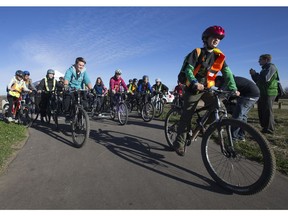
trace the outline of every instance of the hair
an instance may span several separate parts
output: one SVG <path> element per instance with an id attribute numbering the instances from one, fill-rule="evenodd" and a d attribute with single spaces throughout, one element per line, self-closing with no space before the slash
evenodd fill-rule
<path id="1" fill-rule="evenodd" d="M 262 54 L 260 57 L 261 59 L 268 60 L 268 62 L 271 62 L 272 58 L 273 57 L 269 54 Z"/>
<path id="2" fill-rule="evenodd" d="M 97 77 L 95 84 L 97 85 L 97 80 L 100 79 L 100 85 L 104 86 L 103 85 L 103 81 L 102 81 L 101 77 Z"/>
<path id="3" fill-rule="evenodd" d="M 77 59 L 76 57 L 75 64 L 79 64 L 77 63 L 82 62 L 85 64 L 86 64 L 86 62 L 84 58 L 82 57 L 78 57 Z"/>

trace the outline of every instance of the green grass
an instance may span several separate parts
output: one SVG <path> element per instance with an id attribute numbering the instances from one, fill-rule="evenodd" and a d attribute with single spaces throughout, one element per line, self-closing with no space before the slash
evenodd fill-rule
<path id="1" fill-rule="evenodd" d="M 26 137 L 26 131 L 27 129 L 23 126 L 17 125 L 13 123 L 8 124 L 2 121 L 0 121 L 0 169 L 2 168 L 5 162 L 13 153 L 13 152 L 17 150 L 16 144 L 25 139 Z"/>
<path id="2" fill-rule="evenodd" d="M 288 127 L 288 111 L 287 107 L 288 103 L 288 100 L 281 100 L 283 109 L 274 108 L 275 126 L 275 132 L 273 135 L 267 134 L 263 134 L 269 142 L 275 154 L 277 170 L 282 173 L 286 175 L 288 175 L 288 135 L 287 131 Z M 249 112 L 248 119 L 248 123 L 249 123 L 254 127 L 260 131 L 261 131 L 262 128 L 260 126 L 258 117 L 258 113 L 256 107 Z M 166 104 L 164 111 L 164 112 L 161 116 L 161 120 L 165 120 L 166 115 L 170 108 L 170 106 Z M 277 104 L 276 102 L 275 105 Z"/>

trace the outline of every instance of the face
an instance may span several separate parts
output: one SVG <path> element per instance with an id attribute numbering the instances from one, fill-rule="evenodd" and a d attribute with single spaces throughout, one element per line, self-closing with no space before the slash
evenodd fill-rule
<path id="1" fill-rule="evenodd" d="M 146 84 L 147 82 L 148 84 L 148 79 L 147 78 L 142 81 Z"/>
<path id="2" fill-rule="evenodd" d="M 120 74 L 116 74 L 116 78 L 117 80 L 120 79 L 121 75 Z"/>
<path id="3" fill-rule="evenodd" d="M 220 39 L 214 36 L 212 36 L 208 38 L 207 43 L 208 47 L 215 48 L 219 45 L 220 41 Z"/>
<path id="4" fill-rule="evenodd" d="M 50 74 L 52 73 L 48 74 L 48 76 L 51 80 L 54 76 L 54 74 Z"/>
<path id="5" fill-rule="evenodd" d="M 22 81 L 22 77 L 20 76 L 16 76 L 16 79 L 20 81 L 21 79 Z"/>
<path id="6" fill-rule="evenodd" d="M 159 80 L 158 82 L 157 80 L 156 85 L 159 86 L 160 84 Z"/>
<path id="7" fill-rule="evenodd" d="M 97 83 L 100 84 L 101 83 L 101 79 L 97 79 Z"/>
<path id="8" fill-rule="evenodd" d="M 29 79 L 29 75 L 25 75 L 24 78 L 24 80 L 28 80 Z"/>
<path id="9" fill-rule="evenodd" d="M 268 61 L 267 60 L 263 58 L 259 58 L 259 60 L 258 61 L 260 66 L 261 66 L 265 65 Z"/>
<path id="10" fill-rule="evenodd" d="M 77 72 L 81 72 L 83 69 L 85 65 L 85 63 L 80 61 L 75 65 L 75 67 Z"/>

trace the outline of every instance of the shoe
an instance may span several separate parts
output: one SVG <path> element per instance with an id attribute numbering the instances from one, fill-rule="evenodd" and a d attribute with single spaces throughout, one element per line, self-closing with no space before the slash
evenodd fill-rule
<path id="1" fill-rule="evenodd" d="M 185 147 L 183 146 L 181 146 L 173 144 L 173 147 L 176 153 L 180 156 L 184 156 L 185 154 Z"/>
<path id="2" fill-rule="evenodd" d="M 65 119 L 65 123 L 69 124 L 69 122 L 70 124 L 72 120 L 70 116 L 66 116 Z"/>
<path id="3" fill-rule="evenodd" d="M 9 123 L 14 121 L 12 117 L 8 117 L 7 119 Z"/>
<path id="4" fill-rule="evenodd" d="M 98 117 L 102 117 L 102 114 L 100 113 L 99 112 Z"/>
<path id="5" fill-rule="evenodd" d="M 273 131 L 265 129 L 264 129 L 260 132 L 273 135 L 274 134 Z"/>
<path id="6" fill-rule="evenodd" d="M 14 123 L 18 124 L 20 122 L 18 121 L 20 120 L 16 119 L 15 118 Z"/>

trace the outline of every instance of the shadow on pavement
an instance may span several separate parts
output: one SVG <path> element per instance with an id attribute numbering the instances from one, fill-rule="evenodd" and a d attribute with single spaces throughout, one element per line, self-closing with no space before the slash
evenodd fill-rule
<path id="1" fill-rule="evenodd" d="M 153 140 L 146 138 L 139 137 L 134 135 L 108 130 L 103 130 L 99 129 L 99 131 L 91 130 L 90 134 L 90 138 L 95 140 L 95 142 L 100 144 L 106 147 L 110 151 L 114 154 L 132 163 L 149 170 L 180 182 L 185 184 L 199 188 L 217 193 L 225 194 L 230 195 L 232 193 L 223 189 L 219 186 L 213 181 L 197 173 L 173 163 L 166 160 L 164 155 L 153 152 L 156 151 L 171 151 L 169 147 Z M 180 177 L 179 172 L 186 172 L 208 183 L 208 185 L 196 183 Z M 158 147 L 151 147 L 149 143 L 157 144 Z"/>

